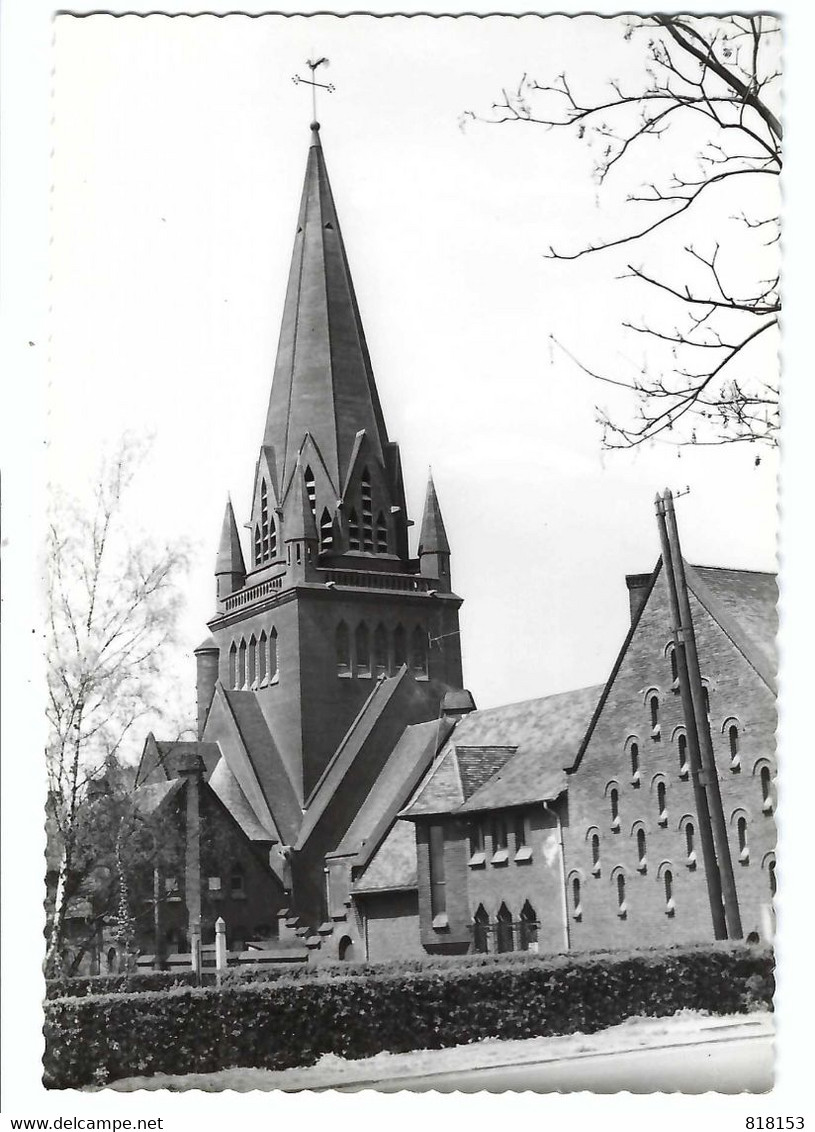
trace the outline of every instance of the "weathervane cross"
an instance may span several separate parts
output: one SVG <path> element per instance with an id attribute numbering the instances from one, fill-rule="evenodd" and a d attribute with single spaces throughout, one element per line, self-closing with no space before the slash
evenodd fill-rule
<path id="1" fill-rule="evenodd" d="M 317 121 L 316 96 L 316 88 L 325 89 L 329 94 L 334 92 L 336 87 L 331 83 L 324 84 L 316 81 L 315 75 L 319 66 L 324 65 L 329 65 L 329 59 L 324 56 L 318 59 L 306 61 L 312 75 L 311 79 L 303 78 L 297 74 L 292 77 L 292 81 L 297 85 L 303 83 L 312 87 L 312 115 L 313 121 Z"/>

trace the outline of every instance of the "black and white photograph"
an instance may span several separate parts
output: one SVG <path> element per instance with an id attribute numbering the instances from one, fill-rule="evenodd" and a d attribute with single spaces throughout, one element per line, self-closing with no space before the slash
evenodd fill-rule
<path id="1" fill-rule="evenodd" d="M 807 1112 L 770 1103 L 784 1073 L 777 1043 L 798 988 L 785 984 L 785 911 L 790 903 L 784 804 L 812 744 L 785 724 L 785 644 L 779 678 L 779 587 L 787 616 L 784 474 L 789 385 L 808 381 L 806 364 L 787 365 L 782 301 L 787 15 L 779 11 L 489 14 L 122 12 L 55 11 L 48 30 L 47 312 L 28 345 L 44 377 L 26 392 L 36 450 L 29 535 L 36 619 L 24 702 L 35 723 L 16 722 L 13 757 L 4 731 L 4 796 L 31 793 L 30 923 L 3 912 L 35 983 L 29 1075 L 40 1091 L 18 1114 L 73 1112 L 181 1118 L 219 1092 L 288 1120 L 320 1093 L 433 1093 L 436 1105 L 494 1093 L 532 1119 L 554 1094 L 600 1094 L 606 1107 L 641 1099 L 738 1104 L 734 1128 L 806 1128 Z M 17 612 L 7 569 L 4 590 L 4 670 Z M 4 878 L 17 838 L 4 817 Z M 13 534 L 14 500 L 4 508 L 4 547 Z"/>

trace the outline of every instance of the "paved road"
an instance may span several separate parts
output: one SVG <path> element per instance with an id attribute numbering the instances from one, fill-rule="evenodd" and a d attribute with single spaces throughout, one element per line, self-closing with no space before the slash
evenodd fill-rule
<path id="1" fill-rule="evenodd" d="M 383 1081 L 340 1087 L 337 1091 L 354 1092 L 366 1087 L 382 1092 L 394 1092 L 399 1090 L 452 1092 L 503 1091 L 570 1092 L 584 1090 L 601 1093 L 628 1090 L 634 1093 L 670 1092 L 695 1093 L 714 1091 L 719 1093 L 766 1092 L 773 1086 L 773 1044 L 771 1035 L 736 1037 L 673 1047 L 580 1056 L 561 1060 Z"/>

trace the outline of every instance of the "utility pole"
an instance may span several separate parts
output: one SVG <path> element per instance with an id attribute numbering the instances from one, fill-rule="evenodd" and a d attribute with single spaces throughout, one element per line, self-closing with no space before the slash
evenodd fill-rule
<path id="1" fill-rule="evenodd" d="M 743 935 L 729 843 L 704 694 L 695 635 L 677 526 L 672 493 L 667 488 L 663 495 L 663 503 L 672 574 L 676 591 L 679 617 L 677 636 L 684 647 L 689 690 L 693 709 L 695 732 L 698 739 L 701 767 L 699 778 L 706 796 L 724 906 L 724 912 L 728 938 L 741 939 Z"/>

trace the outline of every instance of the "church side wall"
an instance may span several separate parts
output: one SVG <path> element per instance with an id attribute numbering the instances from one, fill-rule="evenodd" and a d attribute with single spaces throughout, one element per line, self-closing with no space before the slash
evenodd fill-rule
<path id="1" fill-rule="evenodd" d="M 679 736 L 685 728 L 680 695 L 673 690 L 670 660 L 665 651 L 672 637 L 665 579 L 660 575 L 628 648 L 578 770 L 569 778 L 569 820 L 566 836 L 567 896 L 573 949 L 673 943 L 712 939 L 713 932 L 693 787 L 690 776 L 680 775 Z M 712 732 L 726 820 L 741 807 L 746 811 L 751 848 L 749 864 L 739 864 L 735 820 L 731 832 L 731 848 L 745 935 L 766 920 L 770 878 L 761 861 L 775 844 L 774 822 L 762 812 L 760 780 L 751 773 L 756 760 L 773 754 L 775 714 L 772 694 L 702 606 L 691 598 L 702 673 L 709 690 Z M 742 770 L 732 774 L 726 720 L 738 720 Z M 659 738 L 653 737 L 649 698 L 659 696 Z M 688 864 L 687 822 L 693 825 L 696 862 Z M 630 743 L 636 742 L 639 750 L 639 783 L 634 783 Z M 594 868 L 590 837 L 600 836 L 600 868 Z M 664 875 L 667 868 L 672 874 L 673 912 L 668 906 Z M 617 789 L 619 829 L 615 831 L 610 794 Z M 645 834 L 645 864 L 640 861 L 637 830 Z M 665 786 L 665 817 L 660 821 L 659 783 Z M 619 875 L 624 876 L 624 915 L 620 915 Z M 574 880 L 579 881 L 579 905 L 575 906 Z"/>

